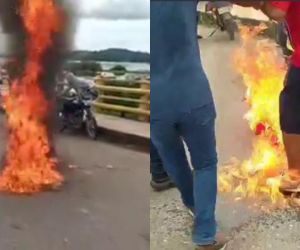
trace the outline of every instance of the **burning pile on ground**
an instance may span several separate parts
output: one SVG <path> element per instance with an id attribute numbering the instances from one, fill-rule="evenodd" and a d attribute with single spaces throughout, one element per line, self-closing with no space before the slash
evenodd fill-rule
<path id="1" fill-rule="evenodd" d="M 219 180 L 220 190 L 226 192 L 235 192 L 244 197 L 254 197 L 263 194 L 269 195 L 274 203 L 282 198 L 278 189 L 281 174 L 287 166 L 281 134 L 279 122 L 279 96 L 282 89 L 285 75 L 287 67 L 284 59 L 277 45 L 269 39 L 259 39 L 258 36 L 265 27 L 262 25 L 255 27 L 241 27 L 241 32 L 242 46 L 235 52 L 234 63 L 235 68 L 242 77 L 247 89 L 246 95 L 246 99 L 249 109 L 245 117 L 249 123 L 251 129 L 256 135 L 253 141 L 253 148 L 251 158 L 241 163 L 237 161 L 230 164 L 222 168 Z"/>
<path id="2" fill-rule="evenodd" d="M 49 129 L 49 119 L 51 107 L 47 94 L 44 87 L 49 69 L 46 68 L 46 62 L 51 50 L 55 46 L 54 39 L 55 35 L 63 30 L 64 21 L 62 9 L 55 2 L 55 0 L 20 0 L 18 8 L 26 39 L 24 46 L 26 53 L 24 63 L 21 74 L 16 77 L 11 84 L 9 94 L 4 101 L 4 105 L 7 116 L 7 121 L 9 133 L 8 138 L 8 143 L 3 172 L 0 177 L 0 190 L 5 191 L 19 193 L 34 193 L 40 191 L 45 188 L 51 188 L 59 186 L 63 182 L 63 178 L 57 171 L 57 161 L 52 152 L 51 137 L 51 132 Z"/>

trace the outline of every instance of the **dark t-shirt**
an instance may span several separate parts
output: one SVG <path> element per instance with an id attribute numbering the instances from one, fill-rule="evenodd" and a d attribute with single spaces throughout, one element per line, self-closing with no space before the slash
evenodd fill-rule
<path id="1" fill-rule="evenodd" d="M 213 102 L 213 99 L 207 78 L 202 67 L 197 36 L 197 1 L 190 1 L 151 0 L 151 37 L 151 119 L 169 115 L 175 112 L 187 112 L 194 108 L 198 108 Z"/>

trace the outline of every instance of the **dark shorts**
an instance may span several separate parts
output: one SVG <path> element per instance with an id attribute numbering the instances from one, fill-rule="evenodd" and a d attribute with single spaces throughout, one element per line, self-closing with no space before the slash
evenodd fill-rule
<path id="1" fill-rule="evenodd" d="M 280 123 L 282 131 L 288 134 L 300 134 L 300 68 L 294 67 L 296 66 L 291 66 L 287 74 L 286 84 L 283 90 L 280 95 Z"/>

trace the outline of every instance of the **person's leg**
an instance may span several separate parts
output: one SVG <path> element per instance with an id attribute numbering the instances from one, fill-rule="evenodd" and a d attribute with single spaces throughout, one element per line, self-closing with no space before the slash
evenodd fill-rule
<path id="1" fill-rule="evenodd" d="M 292 134 L 284 133 L 283 131 L 283 139 L 285 147 L 286 155 L 287 155 L 288 165 L 290 172 L 297 174 L 300 176 L 300 134 Z"/>
<path id="2" fill-rule="evenodd" d="M 215 210 L 217 191 L 217 157 L 215 135 L 215 109 L 213 104 L 201 108 L 193 110 L 188 114 L 184 116 L 181 123 L 180 130 L 188 147 L 191 157 L 192 164 L 194 169 L 194 189 L 195 211 L 195 219 L 193 237 L 194 243 L 198 245 L 209 245 L 215 243 L 216 229 Z"/>
<path id="3" fill-rule="evenodd" d="M 300 192 L 300 115 L 300 88 L 299 84 L 300 78 L 300 69 L 293 66 L 289 70 L 287 75 L 284 89 L 280 96 L 280 122 L 281 128 L 283 132 L 283 140 L 285 148 L 288 164 L 288 174 L 283 179 L 280 188 L 281 191 L 292 192 Z"/>
<path id="4" fill-rule="evenodd" d="M 161 180 L 168 178 L 168 176 L 165 170 L 164 171 L 162 160 L 156 148 L 153 144 L 152 140 L 150 140 L 150 172 L 152 176 L 153 179 L 158 181 Z"/>
<path id="5" fill-rule="evenodd" d="M 164 167 L 168 174 L 179 190 L 181 194 L 182 198 L 184 204 L 192 210 L 194 206 L 193 189 L 193 179 L 192 172 L 189 166 L 184 148 L 183 143 L 174 124 L 165 121 L 157 120 L 153 121 L 152 119 L 151 124 L 151 139 L 153 143 L 157 149 L 163 161 Z"/>
<path id="6" fill-rule="evenodd" d="M 283 194 L 287 194 L 295 192 L 300 192 L 300 135 L 296 134 L 290 134 L 283 132 L 283 139 L 287 158 L 288 164 L 288 173 L 282 177 L 280 188 L 280 190 Z"/>
<path id="7" fill-rule="evenodd" d="M 152 177 L 151 179 L 151 183 L 150 183 L 152 187 L 155 191 L 162 191 L 170 188 L 174 186 L 168 175 L 164 169 L 163 165 L 162 160 L 156 148 L 153 144 L 151 140 L 150 141 L 150 172 Z"/>

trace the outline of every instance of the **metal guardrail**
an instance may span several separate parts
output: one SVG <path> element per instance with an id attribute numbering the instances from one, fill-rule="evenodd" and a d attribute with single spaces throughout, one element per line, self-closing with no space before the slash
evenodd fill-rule
<path id="1" fill-rule="evenodd" d="M 129 117 L 141 121 L 148 122 L 150 119 L 150 80 L 121 80 L 117 78 L 106 78 L 99 75 L 95 80 L 96 86 L 100 93 L 98 100 L 94 104 L 96 111 L 101 112 L 107 113 L 124 117 Z M 7 94 L 9 90 L 8 85 L 0 84 L 0 107 L 1 105 L 2 95 Z M 137 76 L 145 76 L 142 72 Z"/>
<path id="2" fill-rule="evenodd" d="M 131 81 L 106 78 L 99 76 L 95 79 L 96 85 L 100 93 L 99 98 L 95 104 L 96 109 L 101 112 L 105 111 L 114 113 L 115 112 L 120 116 L 124 116 L 127 114 L 135 115 L 134 118 L 140 121 L 149 121 L 150 115 L 150 81 L 146 80 L 137 80 Z"/>

